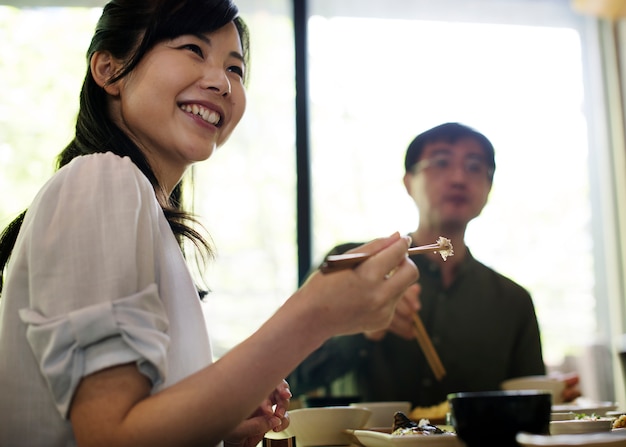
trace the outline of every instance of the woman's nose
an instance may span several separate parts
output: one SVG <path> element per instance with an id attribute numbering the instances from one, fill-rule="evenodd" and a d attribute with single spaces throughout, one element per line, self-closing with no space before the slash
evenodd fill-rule
<path id="1" fill-rule="evenodd" d="M 202 80 L 201 84 L 201 88 L 210 90 L 221 96 L 226 96 L 230 95 L 232 90 L 231 83 L 226 74 L 223 70 L 216 68 L 208 69 L 205 75 Z"/>

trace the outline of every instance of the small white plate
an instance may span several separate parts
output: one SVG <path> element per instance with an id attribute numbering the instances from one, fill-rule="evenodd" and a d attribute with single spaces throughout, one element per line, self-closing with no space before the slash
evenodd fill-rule
<path id="1" fill-rule="evenodd" d="M 394 436 L 388 433 L 374 430 L 345 430 L 354 436 L 358 441 L 358 443 L 366 447 L 463 447 L 464 445 L 455 434 L 419 435 L 414 435 Z"/>
<path id="2" fill-rule="evenodd" d="M 526 433 L 519 433 L 516 437 L 516 441 L 523 447 L 568 447 L 572 446 L 591 447 L 623 447 L 626 443 L 626 431 L 613 431 L 604 433 L 557 435 L 538 435 Z"/>
<path id="3" fill-rule="evenodd" d="M 550 434 L 554 435 L 565 434 L 595 433 L 600 432 L 606 432 L 612 429 L 613 418 L 601 418 L 597 419 L 577 419 L 557 421 L 550 421 Z"/>

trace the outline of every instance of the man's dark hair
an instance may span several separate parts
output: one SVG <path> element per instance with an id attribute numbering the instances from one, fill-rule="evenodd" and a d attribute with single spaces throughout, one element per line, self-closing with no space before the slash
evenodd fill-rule
<path id="1" fill-rule="evenodd" d="M 492 143 L 483 134 L 468 126 L 455 122 L 451 122 L 436 126 L 416 136 L 408 146 L 405 157 L 405 171 L 410 172 L 415 164 L 420 161 L 424 148 L 428 144 L 443 141 L 450 143 L 454 143 L 465 138 L 471 138 L 477 141 L 484 150 L 487 164 L 491 169 L 490 180 L 493 180 L 493 173 L 495 170 L 495 152 Z"/>

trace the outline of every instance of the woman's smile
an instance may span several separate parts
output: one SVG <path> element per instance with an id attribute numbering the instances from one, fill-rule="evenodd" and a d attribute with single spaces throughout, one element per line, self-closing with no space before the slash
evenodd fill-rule
<path id="1" fill-rule="evenodd" d="M 222 122 L 222 117 L 220 112 L 211 109 L 200 104 L 182 104 L 180 107 L 183 111 L 193 115 L 199 117 L 204 121 L 219 128 Z"/>

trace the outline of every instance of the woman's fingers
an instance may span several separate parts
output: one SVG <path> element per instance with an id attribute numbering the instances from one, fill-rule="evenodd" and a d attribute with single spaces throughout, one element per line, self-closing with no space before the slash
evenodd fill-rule
<path id="1" fill-rule="evenodd" d="M 402 264 L 408 260 L 407 254 L 407 250 L 411 243 L 411 238 L 408 236 L 401 237 L 399 233 L 395 233 L 387 238 L 380 238 L 358 247 L 350 251 L 370 253 L 373 255 L 357 266 L 356 269 L 361 269 L 368 272 L 371 271 L 381 278 L 388 279 L 395 275 Z"/>
<path id="2" fill-rule="evenodd" d="M 286 380 L 283 380 L 276 388 L 270 397 L 274 410 L 274 414 L 278 417 L 283 418 L 288 410 L 292 394 L 290 390 L 289 385 Z"/>
<path id="3" fill-rule="evenodd" d="M 289 425 L 289 417 L 287 412 L 292 394 L 286 380 L 282 380 L 270 394 L 248 418 L 237 426 L 229 435 L 226 441 L 227 445 L 234 446 L 249 447 L 256 446 L 267 432 L 271 430 L 278 432 L 286 429 Z"/>

